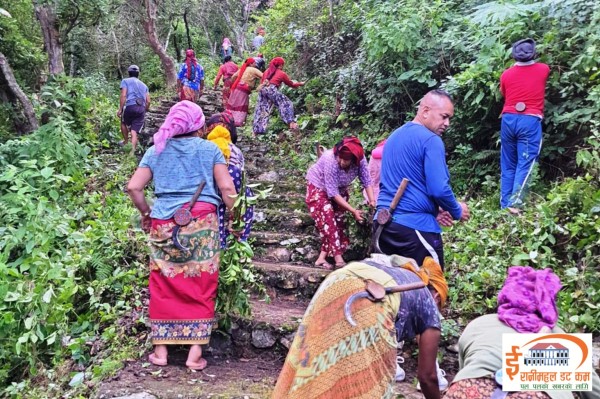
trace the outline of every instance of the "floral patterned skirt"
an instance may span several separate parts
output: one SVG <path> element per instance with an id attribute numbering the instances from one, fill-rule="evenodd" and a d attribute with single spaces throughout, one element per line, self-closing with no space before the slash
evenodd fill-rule
<path id="1" fill-rule="evenodd" d="M 491 398 L 497 386 L 496 382 L 490 378 L 473 378 L 471 379 L 466 379 L 451 383 L 452 384 L 444 396 L 444 399 L 482 399 Z M 532 392 L 525 391 L 523 392 L 512 392 L 507 395 L 506 398 L 511 399 L 551 399 L 545 392 L 538 391 Z"/>
<path id="2" fill-rule="evenodd" d="M 195 90 L 190 87 L 183 85 L 180 90 L 179 95 L 180 101 L 186 100 L 190 101 L 195 102 L 198 100 L 199 95 L 199 91 Z"/>
<path id="3" fill-rule="evenodd" d="M 309 213 L 314 220 L 321 239 L 321 251 L 326 253 L 330 256 L 342 255 L 346 250 L 349 245 L 349 240 L 345 233 L 346 224 L 344 220 L 346 211 L 329 198 L 326 191 L 315 187 L 312 183 L 308 183 L 306 197 L 305 201 L 309 209 Z M 339 194 L 347 201 L 349 197 L 348 192 L 343 192 Z"/>
<path id="4" fill-rule="evenodd" d="M 198 202 L 191 211 L 194 218 L 190 224 L 181 228 L 178 235 L 180 243 L 189 250 L 184 252 L 175 246 L 172 239 L 172 230 L 176 226 L 173 219 L 165 220 L 153 219 L 150 235 L 150 277 L 149 281 L 150 299 L 149 313 L 151 325 L 151 336 L 153 344 L 205 344 L 209 342 L 213 325 L 215 321 L 215 302 L 217 294 L 219 259 L 220 254 L 218 232 L 218 223 L 215 205 Z"/>

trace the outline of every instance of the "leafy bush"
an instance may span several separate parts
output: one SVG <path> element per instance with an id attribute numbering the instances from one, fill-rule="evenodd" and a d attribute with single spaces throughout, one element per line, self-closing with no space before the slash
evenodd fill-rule
<path id="1" fill-rule="evenodd" d="M 0 331 L 5 338 L 0 353 L 0 386 L 28 375 L 33 375 L 53 367 L 53 363 L 70 356 L 79 365 L 86 365 L 90 358 L 88 342 L 96 340 L 104 323 L 113 322 L 126 306 L 125 299 L 134 295 L 132 291 L 140 277 L 138 272 L 139 254 L 144 254 L 144 247 L 131 240 L 128 232 L 131 208 L 128 200 L 120 189 L 133 166 L 127 163 L 117 164 L 116 170 L 109 167 L 98 168 L 100 159 L 91 158 L 91 150 L 87 143 L 95 143 L 95 127 L 90 120 L 93 101 L 85 92 L 82 81 L 70 80 L 55 85 L 54 92 L 65 95 L 52 110 L 54 117 L 33 134 L 0 145 L 0 286 L 1 310 Z M 119 195 L 106 195 L 115 190 Z"/>

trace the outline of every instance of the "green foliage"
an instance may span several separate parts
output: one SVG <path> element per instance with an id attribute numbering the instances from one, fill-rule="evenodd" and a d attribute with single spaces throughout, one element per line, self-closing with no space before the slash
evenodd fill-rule
<path id="1" fill-rule="evenodd" d="M 524 265 L 536 268 L 551 268 L 561 279 L 564 288 L 559 295 L 560 323 L 569 330 L 600 331 L 600 313 L 596 307 L 600 300 L 599 259 L 598 244 L 600 240 L 600 187 L 595 180 L 580 177 L 566 181 L 553 187 L 545 199 L 538 200 L 523 218 L 515 217 L 502 210 L 497 210 L 497 198 L 471 203 L 472 217 L 468 223 L 455 225 L 446 235 L 446 269 L 450 275 L 450 301 L 453 316 L 468 320 L 479 315 L 495 311 L 497 293 L 504 281 L 507 268 L 512 265 Z"/>
<path id="2" fill-rule="evenodd" d="M 250 296 L 252 292 L 256 292 L 260 295 L 267 296 L 264 286 L 260 283 L 253 266 L 252 261 L 254 253 L 249 243 L 245 241 L 241 241 L 231 233 L 227 240 L 227 247 L 221 258 L 219 273 L 219 288 L 217 293 L 216 312 L 221 315 L 219 325 L 226 330 L 230 328 L 232 316 L 237 315 L 247 317 L 251 315 Z M 242 182 L 239 193 L 234 204 L 232 219 L 232 230 L 237 231 L 242 231 L 245 225 L 242 219 L 248 208 L 257 204 L 258 200 L 267 198 L 268 194 L 272 189 L 258 190 L 256 185 L 246 185 L 245 174 L 242 174 Z M 253 196 L 246 195 L 246 187 L 252 188 L 258 193 Z"/>
<path id="3" fill-rule="evenodd" d="M 26 0 L 14 0 L 7 4 L 2 4 L 12 17 L 0 16 L 0 52 L 4 54 L 8 59 L 19 83 L 32 88 L 37 82 L 38 77 L 43 67 L 45 57 L 42 51 L 43 43 L 39 34 L 39 27 L 33 16 L 33 2 Z"/>
<path id="4" fill-rule="evenodd" d="M 24 376 L 44 373 L 66 356 L 84 368 L 91 359 L 89 342 L 100 338 L 100 331 L 105 323 L 115 323 L 117 316 L 130 307 L 122 298 L 133 297 L 140 277 L 139 270 L 131 265 L 139 265 L 138 253 L 144 254 L 144 246 L 131 240 L 128 233 L 131 208 L 121 188 L 133 165 L 111 166 L 110 159 L 91 158 L 91 149 L 86 143 L 95 137 L 95 128 L 90 121 L 93 101 L 85 92 L 83 85 L 73 81 L 67 95 L 60 97 L 60 89 L 55 89 L 58 98 L 52 110 L 54 116 L 48 123 L 30 135 L 0 145 L 0 282 L 0 306 L 3 315 L 0 321 L 0 332 L 4 338 L 0 354 L 0 387 L 11 381 L 18 381 Z M 18 383 L 7 390 L 7 394 L 20 389 Z M 106 195 L 113 190 L 116 194 Z"/>

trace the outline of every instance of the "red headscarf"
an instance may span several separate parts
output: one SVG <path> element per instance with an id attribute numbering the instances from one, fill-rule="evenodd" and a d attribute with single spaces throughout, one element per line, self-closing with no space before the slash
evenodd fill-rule
<path id="1" fill-rule="evenodd" d="M 238 72 L 238 75 L 235 81 L 231 86 L 230 90 L 233 92 L 237 86 L 243 76 L 244 73 L 247 67 L 255 62 L 254 58 L 247 58 Z"/>
<path id="2" fill-rule="evenodd" d="M 334 148 L 334 155 L 342 159 L 354 161 L 357 165 L 364 157 L 364 150 L 362 145 L 360 141 L 357 137 L 349 136 L 342 139 Z"/>
<path id="3" fill-rule="evenodd" d="M 186 52 L 186 60 L 185 60 L 187 67 L 187 73 L 186 78 L 189 80 L 194 80 L 195 76 L 195 72 L 193 76 L 192 77 L 192 73 L 196 71 L 197 65 L 197 61 L 195 57 L 195 53 L 193 49 L 187 49 Z M 193 64 L 194 68 L 191 68 Z"/>
<path id="4" fill-rule="evenodd" d="M 284 65 L 285 61 L 282 57 L 276 57 L 271 60 L 271 61 L 268 68 L 264 73 L 261 80 L 261 83 L 272 78 L 275 73 L 279 67 Z"/>

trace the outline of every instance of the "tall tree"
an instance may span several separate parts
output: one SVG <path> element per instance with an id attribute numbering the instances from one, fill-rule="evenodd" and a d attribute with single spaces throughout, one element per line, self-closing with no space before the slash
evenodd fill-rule
<path id="1" fill-rule="evenodd" d="M 76 27 L 89 27 L 98 25 L 99 21 L 107 14 L 108 6 L 108 0 L 33 0 L 34 7 L 36 16 L 40 24 L 44 41 L 45 49 L 48 55 L 48 67 L 50 75 L 56 75 L 64 72 L 63 53 L 63 47 L 68 40 L 70 32 Z"/>
<path id="2" fill-rule="evenodd" d="M 13 72 L 5 55 L 0 52 L 0 85 L 2 84 L 2 80 L 5 80 L 9 93 L 20 102 L 26 121 L 19 129 L 24 133 L 28 133 L 35 130 L 39 127 L 32 103 L 22 90 L 16 80 Z"/>
<path id="3" fill-rule="evenodd" d="M 37 18 L 40 23 L 43 36 L 45 49 L 48 56 L 48 67 L 50 75 L 56 75 L 64 73 L 63 52 L 63 44 L 60 37 L 60 27 L 54 5 L 49 3 L 43 3 L 38 0 L 34 0 L 35 12 Z"/>
<path id="4" fill-rule="evenodd" d="M 152 0 L 137 0 L 145 10 L 145 14 L 142 20 L 142 24 L 149 44 L 153 51 L 159 58 L 163 67 L 165 75 L 167 87 L 173 88 L 176 84 L 176 65 L 174 60 L 167 53 L 160 41 L 156 30 L 157 8 L 156 3 Z"/>

